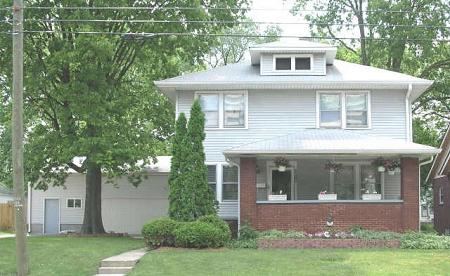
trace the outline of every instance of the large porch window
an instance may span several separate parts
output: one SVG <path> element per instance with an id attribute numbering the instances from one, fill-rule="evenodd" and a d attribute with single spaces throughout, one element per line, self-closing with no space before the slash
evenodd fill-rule
<path id="1" fill-rule="evenodd" d="M 373 160 L 339 160 L 334 161 L 340 165 L 335 169 L 329 169 L 327 166 L 328 159 L 303 159 L 290 160 L 291 166 L 280 172 L 271 160 L 258 160 L 257 165 L 257 201 L 268 201 L 323 200 L 400 200 L 400 172 L 393 174 L 386 172 L 379 172 L 377 167 L 371 164 Z"/>

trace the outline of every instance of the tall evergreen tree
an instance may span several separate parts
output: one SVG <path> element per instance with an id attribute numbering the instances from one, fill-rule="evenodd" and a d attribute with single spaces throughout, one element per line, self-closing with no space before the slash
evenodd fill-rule
<path id="1" fill-rule="evenodd" d="M 182 185 L 177 185 L 181 183 L 180 178 L 181 172 L 184 168 L 185 162 L 185 155 L 186 147 L 184 147 L 183 142 L 185 139 L 187 131 L 187 121 L 184 113 L 180 113 L 176 123 L 175 135 L 173 139 L 171 167 L 169 178 L 169 216 L 172 218 L 177 219 L 181 218 L 180 210 L 183 203 L 183 194 Z"/>
<path id="2" fill-rule="evenodd" d="M 217 210 L 216 201 L 213 192 L 209 186 L 207 179 L 207 167 L 205 163 L 205 155 L 203 146 L 203 142 L 205 138 L 204 128 L 205 122 L 205 116 L 201 109 L 200 102 L 196 100 L 191 109 L 186 138 L 190 140 L 189 147 L 190 145 L 188 158 L 189 170 L 185 174 L 184 184 L 186 188 L 186 195 L 190 196 L 189 204 L 187 206 L 187 215 L 186 220 L 194 220 L 204 215 L 215 214 Z"/>

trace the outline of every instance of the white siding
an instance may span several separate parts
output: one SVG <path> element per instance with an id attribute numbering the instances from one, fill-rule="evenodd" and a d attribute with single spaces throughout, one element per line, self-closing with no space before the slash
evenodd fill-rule
<path id="1" fill-rule="evenodd" d="M 325 54 L 323 53 L 315 53 L 310 55 L 314 56 L 313 57 L 312 71 L 308 72 L 302 72 L 298 74 L 300 75 L 325 75 L 326 73 L 326 61 Z M 262 54 L 261 56 L 261 60 L 260 71 L 261 75 L 283 75 L 283 73 L 275 72 L 273 70 L 273 58 L 274 54 Z"/>
<path id="2" fill-rule="evenodd" d="M 14 200 L 12 195 L 0 194 L 0 203 L 7 203 Z"/>
<path id="3" fill-rule="evenodd" d="M 147 179 L 143 179 L 142 183 L 136 188 L 130 184 L 126 178 L 120 178 L 117 187 L 110 184 L 103 183 L 102 188 L 102 212 L 104 225 L 106 231 L 125 232 L 132 234 L 139 234 L 141 230 L 142 225 L 149 220 L 159 217 L 167 215 L 168 207 L 168 194 L 167 175 L 152 175 Z M 60 187 L 49 187 L 48 191 L 34 190 L 32 193 L 31 224 L 38 225 L 43 223 L 43 203 L 45 198 L 56 198 L 60 199 L 60 203 L 61 225 L 77 225 L 82 224 L 84 214 L 85 184 L 85 176 L 81 174 L 71 174 L 66 181 L 66 188 Z M 79 209 L 66 208 L 66 200 L 69 198 L 81 198 L 83 201 L 83 208 Z"/>

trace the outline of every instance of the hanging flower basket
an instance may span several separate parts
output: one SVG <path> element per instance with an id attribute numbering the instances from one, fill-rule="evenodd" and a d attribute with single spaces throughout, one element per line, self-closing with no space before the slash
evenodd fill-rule
<path id="1" fill-rule="evenodd" d="M 327 161 L 326 165 L 325 166 L 325 170 L 330 170 L 328 171 L 338 173 L 341 169 L 342 171 L 343 165 L 340 163 L 335 163 L 331 161 Z"/>
<path id="2" fill-rule="evenodd" d="M 289 161 L 286 158 L 282 157 L 276 157 L 273 161 L 275 165 L 276 166 L 277 166 L 279 171 L 282 172 L 286 171 L 286 169 L 289 165 Z"/>

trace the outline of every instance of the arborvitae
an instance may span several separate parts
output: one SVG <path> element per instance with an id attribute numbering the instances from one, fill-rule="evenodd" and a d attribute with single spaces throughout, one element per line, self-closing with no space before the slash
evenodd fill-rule
<path id="1" fill-rule="evenodd" d="M 176 123 L 175 136 L 173 137 L 171 167 L 169 177 L 169 215 L 171 218 L 178 219 L 182 219 L 181 211 L 180 211 L 183 207 L 183 188 L 180 177 L 184 168 L 186 159 L 186 149 L 183 145 L 187 132 L 187 121 L 184 113 L 180 113 L 178 119 Z"/>

